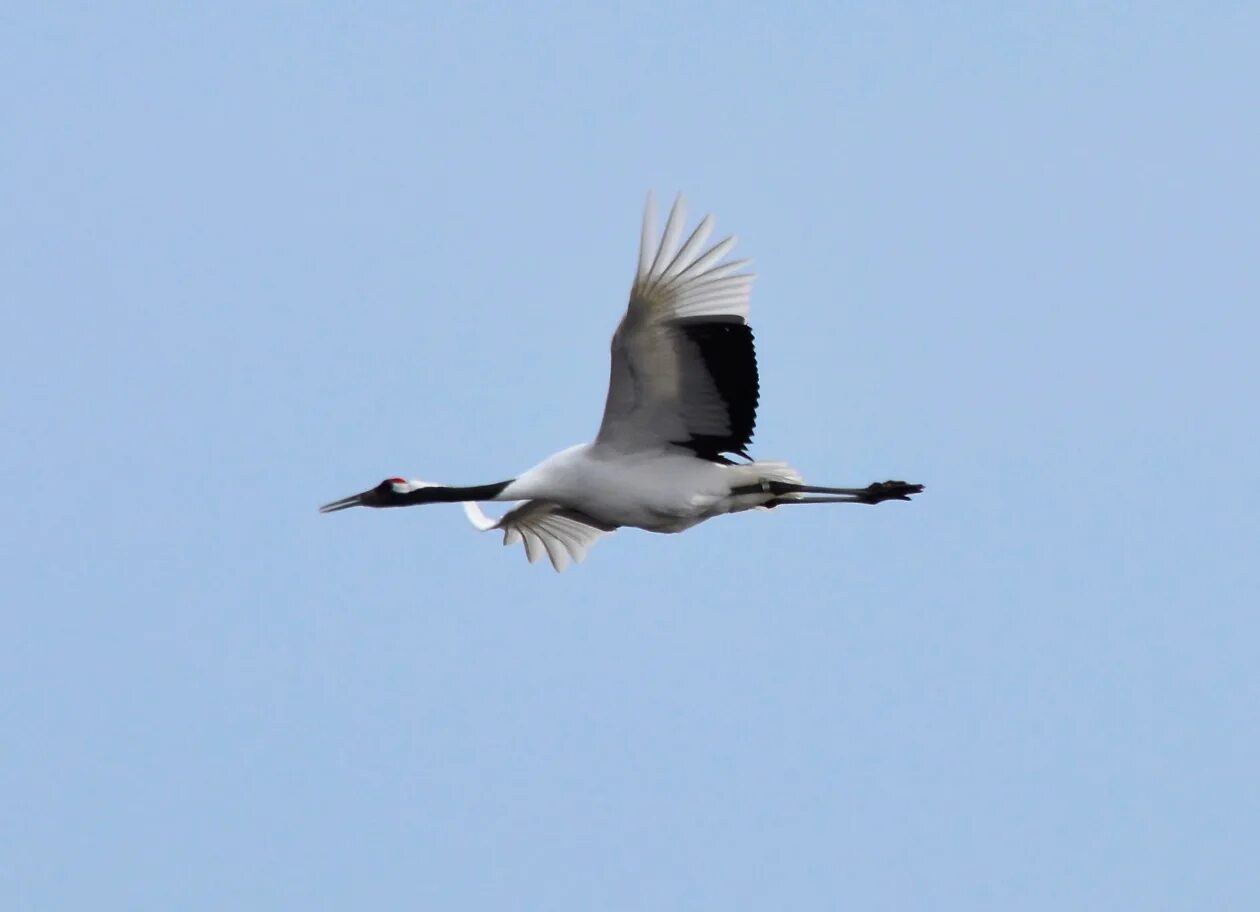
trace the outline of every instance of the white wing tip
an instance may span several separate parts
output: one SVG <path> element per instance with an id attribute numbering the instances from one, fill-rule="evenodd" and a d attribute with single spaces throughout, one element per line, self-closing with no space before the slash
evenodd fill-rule
<path id="1" fill-rule="evenodd" d="M 713 216 L 705 215 L 684 242 L 683 229 L 686 217 L 686 201 L 682 192 L 677 195 L 662 229 L 657 230 L 654 194 L 649 193 L 644 215 L 638 265 L 631 291 L 632 307 L 637 302 L 645 311 L 663 318 L 732 315 L 746 319 L 753 274 L 736 272 L 749 264 L 747 260 L 724 261 L 737 243 L 736 235 L 731 235 L 710 246 L 706 244 L 714 226 Z"/>
<path id="2" fill-rule="evenodd" d="M 497 522 L 488 516 L 480 507 L 478 503 L 474 502 L 463 502 L 462 505 L 467 519 L 477 530 L 482 532 L 492 530 L 497 526 Z"/>

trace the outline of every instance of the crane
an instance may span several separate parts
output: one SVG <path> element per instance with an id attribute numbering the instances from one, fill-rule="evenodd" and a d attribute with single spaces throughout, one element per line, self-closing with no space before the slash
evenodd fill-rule
<path id="1" fill-rule="evenodd" d="M 686 208 L 682 194 L 676 197 L 658 241 L 654 197 L 649 193 L 644 214 L 638 262 L 626 311 L 612 339 L 610 380 L 602 422 L 594 441 L 564 449 L 512 479 L 479 486 L 449 486 L 392 476 L 369 490 L 323 505 L 321 514 L 359 506 L 379 508 L 461 502 L 469 521 L 479 530 L 503 530 L 505 546 L 521 542 L 531 564 L 545 553 L 558 572 L 572 559 L 581 562 L 597 540 L 623 526 L 674 534 L 721 514 L 788 505 L 824 503 L 872 504 L 908 499 L 924 486 L 891 480 L 859 488 L 811 486 L 786 462 L 754 460 L 746 453 L 753 434 L 760 387 L 752 333 L 747 321 L 753 273 L 743 271 L 748 260 L 724 261 L 736 243 L 734 235 L 706 248 L 714 220 L 707 215 L 683 242 Z M 485 501 L 521 502 L 497 520 L 487 516 L 478 504 Z"/>

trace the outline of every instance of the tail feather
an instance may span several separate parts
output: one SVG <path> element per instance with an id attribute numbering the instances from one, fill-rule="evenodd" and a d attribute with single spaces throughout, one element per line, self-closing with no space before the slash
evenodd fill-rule
<path id="1" fill-rule="evenodd" d="M 744 465 L 735 465 L 730 467 L 733 477 L 732 488 L 755 488 L 765 482 L 780 482 L 792 484 L 803 484 L 804 480 L 800 473 L 785 461 L 762 461 L 758 460 Z M 737 494 L 730 497 L 731 507 L 730 513 L 751 509 L 769 509 L 768 505 L 773 501 L 781 502 L 786 499 L 794 499 L 801 495 L 774 495 L 766 491 L 759 490 L 753 493 Z"/>

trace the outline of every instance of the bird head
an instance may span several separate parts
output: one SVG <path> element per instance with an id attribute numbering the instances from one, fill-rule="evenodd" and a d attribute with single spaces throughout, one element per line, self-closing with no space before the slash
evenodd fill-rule
<path id="1" fill-rule="evenodd" d="M 392 477 L 384 480 L 374 487 L 363 492 L 331 502 L 320 507 L 320 513 L 332 512 L 356 506 L 381 508 L 385 507 L 404 506 L 416 502 L 403 497 L 421 488 L 438 487 L 435 483 L 416 480 L 407 480 L 400 477 Z"/>

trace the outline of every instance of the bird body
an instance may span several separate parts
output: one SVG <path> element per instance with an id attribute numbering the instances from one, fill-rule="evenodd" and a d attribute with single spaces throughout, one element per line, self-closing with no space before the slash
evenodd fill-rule
<path id="1" fill-rule="evenodd" d="M 460 488 L 390 477 L 372 489 L 325 505 L 321 513 L 357 506 L 396 507 L 439 502 L 460 502 L 475 528 L 503 530 L 505 545 L 521 541 L 531 562 L 546 553 L 556 570 L 584 557 L 594 541 L 624 525 L 662 533 L 680 532 L 716 515 L 788 504 L 823 503 L 877 503 L 887 500 L 907 500 L 923 488 L 895 480 L 857 489 L 808 486 L 786 462 L 751 460 L 746 453 L 753 434 L 760 386 L 752 333 L 746 322 L 753 274 L 742 271 L 747 261 L 724 261 L 736 242 L 733 236 L 706 248 L 714 221 L 707 215 L 684 242 L 685 207 L 681 195 L 676 199 L 658 243 L 653 200 L 650 194 L 644 217 L 638 264 L 627 310 L 612 339 L 609 388 L 601 427 L 594 441 L 565 449 L 509 481 Z M 484 515 L 478 501 L 522 501 L 498 520 Z"/>
<path id="2" fill-rule="evenodd" d="M 784 463 L 766 462 L 732 465 L 697 458 L 693 452 L 674 446 L 623 453 L 597 443 L 585 443 L 563 450 L 531 468 L 509 483 L 497 500 L 547 500 L 578 510 L 607 527 L 631 526 L 655 532 L 672 533 L 683 531 L 710 517 L 761 506 L 775 498 L 766 492 L 732 495 L 732 489 L 759 485 L 763 479 L 799 483 L 801 477 Z"/>

